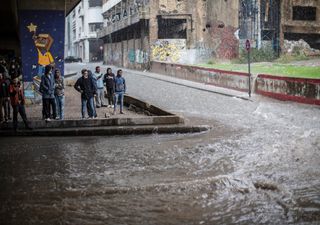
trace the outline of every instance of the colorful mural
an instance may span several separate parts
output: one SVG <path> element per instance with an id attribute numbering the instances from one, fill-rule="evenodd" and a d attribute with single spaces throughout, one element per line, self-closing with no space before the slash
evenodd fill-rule
<path id="1" fill-rule="evenodd" d="M 158 39 L 152 46 L 152 60 L 156 61 L 171 62 L 178 62 L 181 58 L 182 52 L 186 50 L 186 39 Z"/>
<path id="2" fill-rule="evenodd" d="M 27 98 L 32 98 L 36 97 L 36 93 L 40 82 L 40 78 L 44 72 L 44 67 L 47 65 L 51 65 L 60 70 L 62 75 L 64 74 L 64 64 L 63 60 L 64 52 L 64 31 L 65 27 L 64 22 L 64 11 L 34 10 L 19 11 L 20 25 L 20 38 L 21 44 L 22 66 L 23 79 L 25 83 L 24 87 L 25 89 L 25 94 Z"/>

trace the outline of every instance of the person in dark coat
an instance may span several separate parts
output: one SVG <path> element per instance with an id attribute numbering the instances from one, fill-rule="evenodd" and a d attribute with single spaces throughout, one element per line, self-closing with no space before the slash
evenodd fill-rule
<path id="1" fill-rule="evenodd" d="M 103 80 L 106 86 L 108 102 L 108 106 L 109 108 L 113 108 L 114 100 L 113 102 L 114 94 L 114 86 L 115 76 L 112 72 L 112 70 L 111 68 L 107 68 L 107 71 L 105 75 L 104 76 L 104 80 Z"/>
<path id="2" fill-rule="evenodd" d="M 7 78 L 5 78 L 4 74 L 0 73 L 0 121 L 2 121 L 4 117 L 4 122 L 6 122 L 9 120 L 11 120 L 10 113 L 10 97 L 9 92 L 10 80 Z M 3 109 L 3 113 L 2 111 Z"/>
<path id="3" fill-rule="evenodd" d="M 82 73 L 82 77 L 79 78 L 76 82 L 74 86 L 74 87 L 77 91 L 81 93 L 81 101 L 82 109 L 81 111 L 83 120 L 85 117 L 88 105 L 88 112 L 87 112 L 90 119 L 94 118 L 95 116 L 94 96 L 96 95 L 97 88 L 95 84 L 95 82 L 93 78 L 89 76 L 88 70 L 84 69 L 80 72 Z"/>
<path id="4" fill-rule="evenodd" d="M 54 93 L 55 87 L 55 82 L 54 77 L 52 73 L 52 67 L 48 64 L 45 68 L 45 72 L 44 76 L 41 77 L 40 90 L 42 94 L 44 108 L 44 112 L 45 120 L 50 122 L 51 118 L 56 119 L 56 105 Z M 52 116 L 51 113 L 51 108 L 52 110 Z"/>
<path id="5" fill-rule="evenodd" d="M 22 118 L 25 125 L 26 129 L 33 129 L 29 126 L 26 114 L 24 105 L 25 103 L 25 101 L 23 93 L 23 88 L 21 84 L 18 79 L 19 78 L 15 78 L 9 87 L 9 91 L 11 102 L 11 103 L 13 110 L 13 127 L 15 131 L 17 131 L 18 123 L 18 117 L 17 119 L 18 113 L 19 113 Z"/>

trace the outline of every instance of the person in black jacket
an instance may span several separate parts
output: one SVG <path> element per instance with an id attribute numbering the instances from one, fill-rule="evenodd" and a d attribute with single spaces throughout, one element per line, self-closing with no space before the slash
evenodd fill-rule
<path id="1" fill-rule="evenodd" d="M 97 89 L 93 79 L 89 77 L 88 70 L 84 69 L 80 72 L 82 73 L 82 77 L 79 78 L 76 82 L 74 86 L 74 87 L 77 91 L 81 93 L 81 101 L 82 109 L 81 111 L 83 120 L 85 117 L 87 106 L 87 104 L 89 108 L 88 113 L 89 118 L 94 118 L 95 116 L 94 103 L 94 97 L 96 94 Z"/>
<path id="2" fill-rule="evenodd" d="M 112 70 L 111 68 L 107 68 L 107 71 L 105 75 L 104 74 L 104 78 L 103 82 L 104 82 L 106 86 L 108 102 L 108 106 L 109 108 L 113 108 L 114 100 L 113 102 L 114 94 L 114 85 L 115 76 L 112 72 Z"/>
<path id="3" fill-rule="evenodd" d="M 10 117 L 10 102 L 9 87 L 10 83 L 8 79 L 5 78 L 3 73 L 0 73 L 0 122 L 2 122 L 4 118 L 4 122 L 7 122 Z"/>

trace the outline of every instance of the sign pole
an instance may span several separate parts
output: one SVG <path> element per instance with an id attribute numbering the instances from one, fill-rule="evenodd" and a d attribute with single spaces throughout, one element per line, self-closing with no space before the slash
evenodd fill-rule
<path id="1" fill-rule="evenodd" d="M 246 49 L 248 53 L 248 73 L 249 83 L 248 81 L 249 87 L 249 97 L 251 97 L 251 67 L 250 62 L 251 64 L 250 60 L 251 62 L 250 55 L 250 49 L 251 51 L 250 41 L 248 40 L 246 40 Z"/>

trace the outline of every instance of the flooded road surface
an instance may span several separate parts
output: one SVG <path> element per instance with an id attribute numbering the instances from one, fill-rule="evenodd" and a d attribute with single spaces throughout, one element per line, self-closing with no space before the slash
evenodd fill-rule
<path id="1" fill-rule="evenodd" d="M 186 122 L 190 124 L 208 124 L 214 126 L 210 132 L 198 134 L 188 134 L 100 137 L 5 138 L 0 138 L 0 220 L 0 224 L 71 224 L 78 225 L 121 224 L 285 224 L 320 224 L 320 107 L 274 101 L 262 98 L 251 102 L 222 96 L 147 78 L 132 74 L 126 74 L 129 93 L 166 109 L 186 116 Z"/>
<path id="2" fill-rule="evenodd" d="M 208 133 L 188 135 L 159 135 L 115 137 L 39 138 L 9 138 L 1 140 L 1 224 L 319 224 L 320 214 L 319 150 L 310 149 L 306 152 L 295 153 L 295 159 L 290 153 L 299 149 L 287 150 L 270 146 L 253 152 L 250 148 L 244 148 L 241 142 L 249 137 L 249 133 L 238 134 L 221 128 Z"/>

